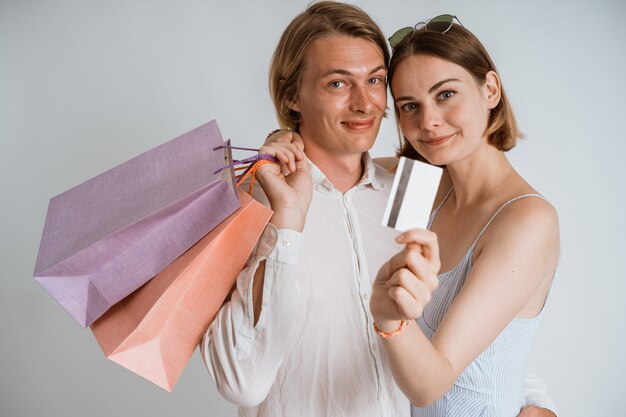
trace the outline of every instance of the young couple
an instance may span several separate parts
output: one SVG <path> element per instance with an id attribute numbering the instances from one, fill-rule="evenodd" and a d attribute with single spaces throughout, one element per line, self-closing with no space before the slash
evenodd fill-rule
<path id="1" fill-rule="evenodd" d="M 222 396 L 240 406 L 240 416 L 554 416 L 552 402 L 532 378 L 524 375 L 528 354 L 560 255 L 557 213 L 511 166 L 505 155 L 521 136 L 498 74 L 483 45 L 450 14 L 401 30 L 391 38 L 392 58 L 380 28 L 360 8 L 342 3 L 314 2 L 287 26 L 275 51 L 270 70 L 270 89 L 281 127 L 291 129 L 270 135 L 261 151 L 276 156 L 281 163 L 260 166 L 254 197 L 273 208 L 274 214 L 238 282 L 231 298 L 220 310 L 201 343 L 202 356 Z M 393 104 L 403 140 L 400 154 L 446 168 L 427 230 L 414 229 L 401 234 L 380 225 L 392 180 L 390 159 L 378 164 L 368 157 L 387 107 L 387 82 L 392 90 Z"/>

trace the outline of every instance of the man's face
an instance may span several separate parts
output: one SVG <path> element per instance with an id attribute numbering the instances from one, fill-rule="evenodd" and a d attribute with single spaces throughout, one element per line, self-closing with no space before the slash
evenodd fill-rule
<path id="1" fill-rule="evenodd" d="M 373 146 L 386 108 L 386 69 L 383 54 L 375 43 L 368 40 L 343 35 L 336 37 L 316 39 L 306 50 L 304 62 L 304 66 L 297 96 L 290 107 L 301 114 L 300 132 L 304 140 L 307 154 L 316 158 L 325 157 L 359 155 Z"/>

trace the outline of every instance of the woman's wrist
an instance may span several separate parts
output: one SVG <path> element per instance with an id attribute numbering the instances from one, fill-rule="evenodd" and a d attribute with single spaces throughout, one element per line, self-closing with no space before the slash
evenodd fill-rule
<path id="1" fill-rule="evenodd" d="M 402 320 L 388 317 L 386 314 L 372 314 L 372 318 L 378 329 L 382 331 L 392 331 L 398 328 Z"/>
<path id="2" fill-rule="evenodd" d="M 374 330 L 378 335 L 385 339 L 391 338 L 401 333 L 405 328 L 408 324 L 408 320 L 388 320 L 380 322 L 380 324 L 375 321 L 373 324 Z"/>

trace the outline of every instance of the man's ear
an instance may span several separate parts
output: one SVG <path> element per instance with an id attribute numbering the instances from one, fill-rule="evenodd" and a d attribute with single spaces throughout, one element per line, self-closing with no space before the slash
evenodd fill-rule
<path id="1" fill-rule="evenodd" d="M 291 110 L 296 112 L 300 112 L 300 108 L 298 98 L 294 99 L 288 98 L 286 104 L 287 102 L 287 107 Z"/>
<path id="2" fill-rule="evenodd" d="M 300 109 L 297 98 L 297 92 L 295 93 L 291 92 L 286 92 L 286 96 L 287 96 L 284 101 L 284 106 L 288 109 L 296 112 L 300 112 Z M 284 78 L 278 81 L 281 91 L 284 86 L 285 82 Z"/>
<path id="3" fill-rule="evenodd" d="M 483 87 L 484 96 L 487 101 L 489 110 L 496 107 L 500 101 L 501 97 L 501 85 L 500 80 L 498 74 L 494 71 L 489 71 L 485 77 L 485 81 Z"/>

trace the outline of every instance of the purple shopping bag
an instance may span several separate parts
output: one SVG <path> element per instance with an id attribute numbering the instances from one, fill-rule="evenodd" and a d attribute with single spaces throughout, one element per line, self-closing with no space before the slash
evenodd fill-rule
<path id="1" fill-rule="evenodd" d="M 87 327 L 110 308 L 160 272 L 232 213 L 240 206 L 232 169 L 213 174 L 232 160 L 229 150 L 214 149 L 224 144 L 216 122 L 213 121 L 138 156 L 51 199 L 48 210 L 34 273 L 36 279 L 83 327 Z"/>

